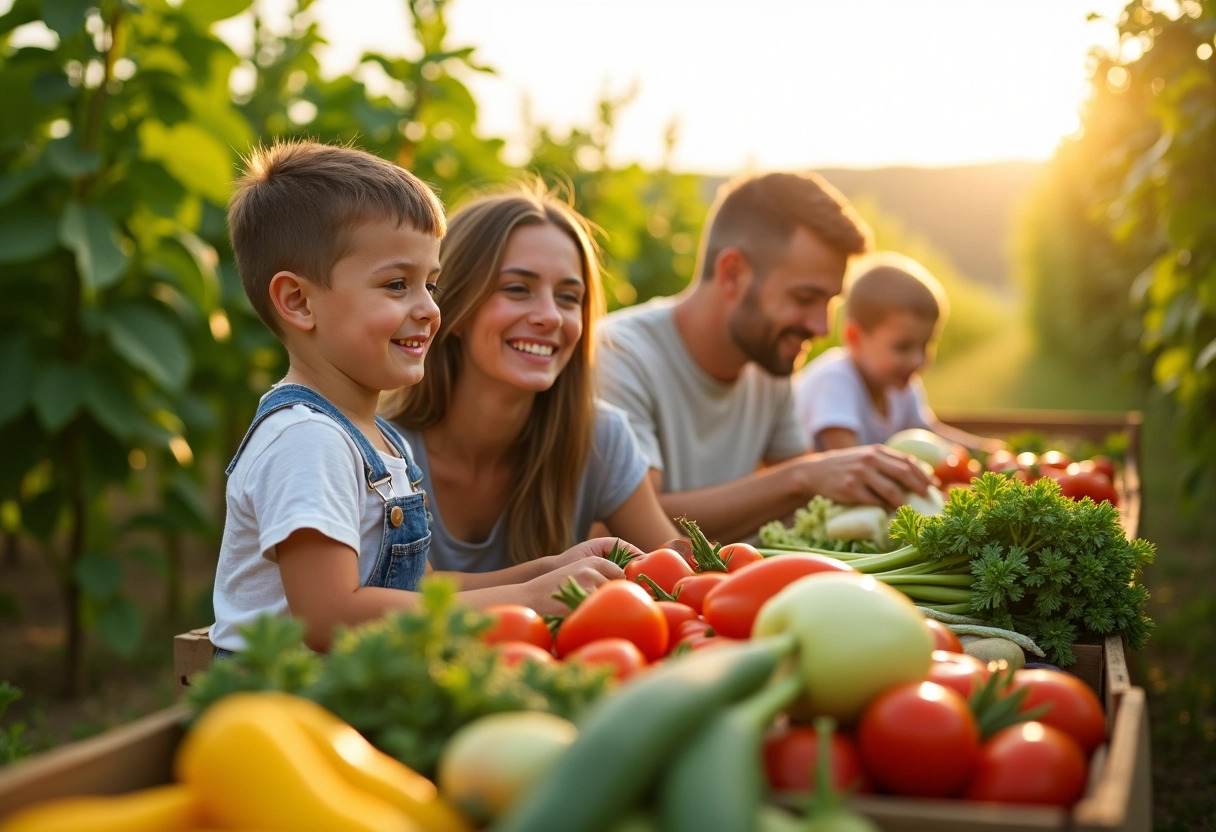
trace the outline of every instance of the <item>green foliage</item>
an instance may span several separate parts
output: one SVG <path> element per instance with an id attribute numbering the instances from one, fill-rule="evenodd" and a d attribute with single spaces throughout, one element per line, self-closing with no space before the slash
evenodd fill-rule
<path id="1" fill-rule="evenodd" d="M 26 727 L 23 722 L 16 722 L 5 727 L 0 725 L 0 766 L 4 765 L 29 755 L 33 747 L 22 738 Z M 6 681 L 0 681 L 0 718 L 3 717 L 9 705 L 21 698 L 23 692 Z"/>
<path id="2" fill-rule="evenodd" d="M 1009 477 L 989 472 L 972 481 L 972 488 L 953 490 L 942 514 L 928 517 L 901 506 L 890 528 L 891 536 L 918 550 L 919 558 L 944 572 L 961 568 L 972 576 L 970 611 L 997 627 L 1027 634 L 1047 652 L 1050 660 L 1065 667 L 1075 661 L 1071 647 L 1082 636 L 1121 634 L 1134 650 L 1145 646 L 1152 623 L 1144 613 L 1149 592 L 1139 581 L 1142 567 L 1154 559 L 1154 546 L 1143 539 L 1128 540 L 1114 506 L 1085 499 L 1077 503 L 1061 495 L 1058 483 L 1046 477 L 1029 486 Z"/>
<path id="3" fill-rule="evenodd" d="M 1211 53 L 1216 29 L 1216 9 L 1211 2 L 1189 0 L 1168 11 L 1139 0 L 1128 4 L 1119 20 L 1120 54 L 1096 56 L 1082 135 L 1064 143 L 1039 186 L 1025 220 L 1022 255 L 1031 294 L 1033 318 L 1045 351 L 1082 363 L 1120 360 L 1170 398 L 1179 412 L 1179 440 L 1192 464 L 1185 483 L 1192 494 L 1216 466 L 1216 333 L 1216 195 L 1211 175 L 1216 159 L 1216 63 Z"/>
<path id="4" fill-rule="evenodd" d="M 301 643 L 302 625 L 289 619 L 263 618 L 244 632 L 249 647 L 234 657 L 216 660 L 191 686 L 188 701 L 197 714 L 230 692 L 253 690 L 282 690 L 315 700 L 351 724 L 378 747 L 432 778 L 443 745 L 458 728 L 484 714 L 518 710 L 547 711 L 572 720 L 609 687 L 608 673 L 577 662 L 548 664 L 524 662 L 509 666 L 497 659 L 497 651 L 478 637 L 490 624 L 489 617 L 456 604 L 454 584 L 434 577 L 423 582 L 418 610 L 394 614 L 379 622 L 339 632 L 328 655 L 310 653 Z"/>
<path id="5" fill-rule="evenodd" d="M 197 237 L 203 210 L 224 204 L 234 160 L 230 146 L 247 142 L 250 134 L 224 93 L 237 57 L 205 28 L 216 15 L 244 9 L 249 3 L 213 4 L 190 0 L 180 5 L 64 2 L 41 4 L 50 46 L 15 45 L 11 31 L 24 23 L 38 27 L 31 3 L 17 2 L 0 20 L 0 65 L 5 77 L 0 97 L 6 116 L 0 131 L 0 223 L 16 244 L 5 248 L 5 305 L 0 309 L 1 353 L 13 361 L 17 372 L 5 375 L 0 442 L 19 451 L 0 458 L 0 499 L 17 508 L 21 531 L 41 541 L 58 571 L 69 609 L 69 673 L 78 682 L 80 627 L 90 626 L 118 652 L 130 654 L 142 633 L 143 611 L 121 593 L 123 552 L 108 514 L 108 497 L 115 487 L 139 488 L 139 469 L 189 469 L 193 454 L 186 432 L 195 349 L 214 346 L 208 321 L 220 311 L 212 285 L 216 251 Z M 182 487 L 199 490 L 196 480 L 186 478 Z"/>

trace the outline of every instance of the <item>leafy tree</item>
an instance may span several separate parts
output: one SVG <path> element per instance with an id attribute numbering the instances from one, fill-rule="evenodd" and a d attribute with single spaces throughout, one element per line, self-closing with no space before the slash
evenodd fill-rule
<path id="1" fill-rule="evenodd" d="M 0 442 L 9 450 L 0 461 L 0 496 L 22 532 L 40 542 L 59 579 L 68 620 L 65 657 L 69 689 L 83 688 L 82 646 L 88 628 L 123 655 L 136 649 L 144 623 L 144 610 L 122 591 L 128 552 L 120 544 L 124 529 L 110 515 L 111 499 L 117 488 L 137 490 L 151 481 L 140 471 L 156 471 L 158 509 L 183 511 L 194 524 L 206 525 L 188 432 L 208 423 L 205 406 L 191 379 L 200 348 L 218 348 L 211 329 L 219 298 L 215 250 L 197 234 L 206 208 L 225 203 L 236 148 L 248 144 L 250 129 L 229 101 L 228 76 L 238 59 L 226 45 L 207 31 L 212 22 L 245 9 L 249 2 L 188 0 L 175 7 L 161 0 L 137 6 L 115 0 L 90 3 L 71 0 L 17 0 L 0 19 L 0 106 L 6 114 L 0 127 L 0 260 L 4 265 L 4 302 L 0 307 Z"/>
<path id="2" fill-rule="evenodd" d="M 1213 54 L 1216 8 L 1210 1 L 1185 0 L 1169 11 L 1157 10 L 1152 3 L 1136 0 L 1125 7 L 1118 24 L 1120 47 L 1116 55 L 1096 54 L 1081 136 L 1063 143 L 1033 199 L 1024 230 L 1022 253 L 1029 281 L 1033 316 L 1045 350 L 1081 363 L 1124 356 L 1124 363 L 1169 398 L 1180 416 L 1179 440 L 1191 465 L 1186 489 L 1193 493 L 1216 465 L 1216 332 L 1216 62 Z"/>
<path id="3" fill-rule="evenodd" d="M 1116 169 L 1125 174 L 1119 192 L 1105 206 L 1112 239 L 1146 255 L 1144 276 L 1133 285 L 1135 299 L 1144 307 L 1141 343 L 1155 384 L 1175 402 L 1181 415 L 1180 438 L 1192 462 L 1189 483 L 1193 488 L 1216 468 L 1216 369 L 1216 56 L 1216 3 L 1184 0 L 1173 14 L 1155 10 L 1151 4 L 1138 0 L 1128 5 L 1120 25 L 1121 38 L 1141 44 L 1144 52 L 1134 60 L 1111 61 L 1105 77 L 1122 80 L 1146 102 L 1146 128 L 1155 139 L 1148 147 L 1129 141 L 1123 147 L 1126 161 Z"/>

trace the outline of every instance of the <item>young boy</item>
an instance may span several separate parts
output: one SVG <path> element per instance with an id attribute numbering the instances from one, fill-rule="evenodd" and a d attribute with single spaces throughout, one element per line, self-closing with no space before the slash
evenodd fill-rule
<path id="1" fill-rule="evenodd" d="M 899 430 L 922 427 L 975 451 L 995 442 L 942 424 L 930 408 L 918 373 L 926 365 L 947 311 L 945 295 L 938 281 L 920 263 L 898 254 L 872 255 L 861 264 L 861 270 L 847 288 L 842 338 L 844 346 L 827 350 L 801 370 L 795 384 L 795 400 L 798 417 L 814 447 L 821 451 L 884 442 Z"/>
<path id="2" fill-rule="evenodd" d="M 335 624 L 357 624 L 415 604 L 414 590 L 426 570 L 430 534 L 426 495 L 407 444 L 377 413 L 380 392 L 417 383 L 440 317 L 434 297 L 440 243 L 447 223 L 435 193 L 410 173 L 370 154 L 350 148 L 299 141 L 254 151 L 229 206 L 230 236 L 242 282 L 254 310 L 283 343 L 290 359 L 287 375 L 264 396 L 252 424 L 227 470 L 226 519 L 213 594 L 216 622 L 209 635 L 219 655 L 245 647 L 238 630 L 264 612 L 293 616 L 305 622 L 305 642 L 314 649 L 327 650 Z M 589 588 L 621 574 L 621 569 L 601 556 L 613 542 L 601 539 L 502 572 L 458 576 L 467 604 L 517 602 L 545 611 L 555 603 L 549 596 L 568 575 Z"/>

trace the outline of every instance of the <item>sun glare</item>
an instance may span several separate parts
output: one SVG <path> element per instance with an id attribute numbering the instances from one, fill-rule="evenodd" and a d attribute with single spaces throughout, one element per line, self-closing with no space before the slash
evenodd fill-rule
<path id="1" fill-rule="evenodd" d="M 611 162 L 656 165 L 663 159 L 666 128 L 677 122 L 679 139 L 671 159 L 677 169 L 721 174 L 756 168 L 960 164 L 1011 159 L 1048 159 L 1061 138 L 1079 129 L 1078 112 L 1087 88 L 1087 55 L 1092 46 L 1114 47 L 1114 24 L 1125 0 L 935 0 L 931 3 L 879 0 L 864 2 L 755 0 L 742 15 L 736 2 L 702 0 L 694 14 L 682 0 L 512 0 L 456 0 L 447 7 L 450 46 L 474 45 L 476 61 L 498 70 L 494 75 L 472 73 L 464 79 L 477 99 L 482 133 L 508 138 L 508 156 L 524 158 L 524 110 L 538 122 L 560 130 L 592 124 L 601 96 L 626 99 L 614 127 Z M 400 0 L 320 0 L 312 7 L 330 44 L 321 57 L 326 73 L 349 71 L 364 50 L 417 57 Z M 1102 18 L 1087 22 L 1091 10 Z"/>

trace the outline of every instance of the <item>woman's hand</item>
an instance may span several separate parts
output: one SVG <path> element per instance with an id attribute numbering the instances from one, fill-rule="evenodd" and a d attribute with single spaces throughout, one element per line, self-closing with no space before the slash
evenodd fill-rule
<path id="1" fill-rule="evenodd" d="M 562 553 L 543 559 L 547 562 L 548 572 L 587 558 L 596 558 L 607 559 L 614 546 L 631 555 L 640 555 L 645 553 L 639 548 L 616 537 L 598 537 L 579 543 Z"/>
<path id="2" fill-rule="evenodd" d="M 610 580 L 624 578 L 623 569 L 606 558 L 614 545 L 618 545 L 633 554 L 643 554 L 636 547 L 611 537 L 603 537 L 590 540 L 577 544 L 564 552 L 546 559 L 552 562 L 554 567 L 525 584 L 528 597 L 527 605 L 543 615 L 562 615 L 569 611 L 566 605 L 551 596 L 571 577 L 585 590 L 590 591 Z"/>

